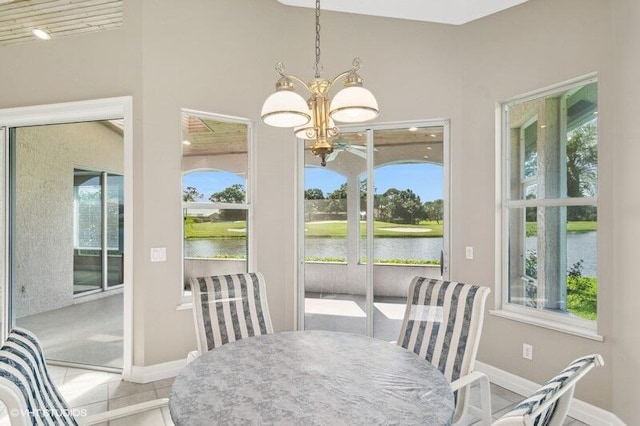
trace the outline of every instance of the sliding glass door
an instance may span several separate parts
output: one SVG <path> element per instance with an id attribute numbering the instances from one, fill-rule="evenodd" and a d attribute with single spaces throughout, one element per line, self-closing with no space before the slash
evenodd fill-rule
<path id="1" fill-rule="evenodd" d="M 342 331 L 369 335 L 388 340 L 397 340 L 405 305 L 408 286 L 415 274 L 437 278 L 447 275 L 447 156 L 448 122 L 424 122 L 343 129 L 339 137 L 334 140 L 334 151 L 328 156 L 326 167 L 321 167 L 318 160 L 306 147 L 301 158 L 303 182 L 300 186 L 302 203 L 300 220 L 300 267 L 299 280 L 300 328 Z"/>
<path id="2" fill-rule="evenodd" d="M 18 127 L 9 129 L 9 226 L 10 260 L 9 264 L 10 316 L 12 323 L 32 331 L 40 338 L 48 359 L 62 363 L 87 365 L 118 369 L 123 368 L 123 296 L 122 292 L 124 243 L 123 134 L 120 120 L 97 121 Z"/>

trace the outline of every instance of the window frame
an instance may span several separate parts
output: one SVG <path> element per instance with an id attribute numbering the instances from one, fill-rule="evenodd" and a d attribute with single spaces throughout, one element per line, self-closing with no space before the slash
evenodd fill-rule
<path id="1" fill-rule="evenodd" d="M 256 248 L 254 218 L 254 206 L 256 197 L 255 184 L 255 161 L 256 163 L 255 152 L 254 122 L 250 119 L 239 117 L 207 112 L 185 108 L 180 109 L 180 118 L 186 114 L 227 123 L 243 124 L 247 126 L 247 166 L 245 192 L 245 203 L 207 202 L 186 202 L 182 201 L 183 180 L 185 175 L 192 172 L 208 170 L 215 170 L 212 168 L 208 169 L 199 168 L 184 170 L 180 166 L 180 219 L 181 241 L 184 241 L 184 224 L 183 215 L 184 209 L 210 209 L 245 210 L 247 225 L 246 235 L 247 241 L 247 255 L 246 266 L 247 272 L 255 272 L 257 263 L 256 258 Z M 176 310 L 187 310 L 192 309 L 192 296 L 184 291 L 184 269 L 185 265 L 184 246 L 182 242 L 180 252 L 181 269 L 179 291 L 179 304 Z M 179 157 L 182 161 L 182 149 Z"/>
<path id="2" fill-rule="evenodd" d="M 509 99 L 496 105 L 497 124 L 496 135 L 497 200 L 499 204 L 497 211 L 497 222 L 501 225 L 496 240 L 496 272 L 499 284 L 496 289 L 495 302 L 496 309 L 489 312 L 493 315 L 599 341 L 603 341 L 603 337 L 597 334 L 598 320 L 589 320 L 547 310 L 537 309 L 509 302 L 510 279 L 509 274 L 510 238 L 509 209 L 522 208 L 524 213 L 527 207 L 554 207 L 593 206 L 597 208 L 598 197 L 565 198 L 525 199 L 524 191 L 521 199 L 515 200 L 511 199 L 510 187 L 511 183 L 511 131 L 508 111 L 511 106 L 565 92 L 592 83 L 598 83 L 597 74 L 594 73 Z M 525 188 L 530 179 L 525 179 L 523 169 L 518 177 L 520 189 Z M 523 127 L 537 121 L 537 114 L 526 119 Z M 560 118 L 562 127 L 566 127 L 566 114 L 563 113 Z M 519 153 L 522 164 L 524 150 Z M 525 143 L 521 139 L 520 144 Z"/>

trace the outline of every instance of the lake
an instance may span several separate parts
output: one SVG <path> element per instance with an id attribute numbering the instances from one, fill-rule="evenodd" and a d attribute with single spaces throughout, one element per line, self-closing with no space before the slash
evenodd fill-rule
<path id="1" fill-rule="evenodd" d="M 374 243 L 374 257 L 378 259 L 410 259 L 414 260 L 431 259 L 439 259 L 442 245 L 442 238 L 375 238 Z M 597 232 L 588 232 L 584 233 L 567 233 L 567 268 L 583 259 L 583 276 L 595 276 L 597 269 Z M 246 241 L 243 237 L 232 239 L 197 239 L 185 241 L 185 257 L 210 257 L 216 254 L 246 255 Z M 305 257 L 324 258 L 328 257 L 346 258 L 347 254 L 346 239 L 334 238 L 314 238 L 305 240 Z M 535 237 L 528 237 L 526 243 L 527 249 L 535 248 L 536 241 Z M 365 244 L 361 244 L 360 251 L 362 257 L 364 257 L 366 248 Z"/>

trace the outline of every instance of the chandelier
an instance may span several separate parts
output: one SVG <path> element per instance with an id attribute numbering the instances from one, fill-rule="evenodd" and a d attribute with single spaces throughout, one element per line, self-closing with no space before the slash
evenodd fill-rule
<path id="1" fill-rule="evenodd" d="M 316 0 L 315 17 L 315 76 L 307 83 L 293 75 L 287 73 L 283 63 L 278 63 L 275 68 L 280 77 L 276 83 L 276 91 L 266 99 L 262 108 L 261 117 L 266 124 L 277 127 L 293 127 L 296 137 L 313 141 L 311 148 L 312 153 L 320 158 L 322 167 L 326 165 L 326 156 L 333 151 L 332 139 L 340 132 L 334 122 L 357 123 L 373 119 L 379 115 L 378 104 L 373 94 L 362 86 L 362 78 L 357 74 L 362 64 L 359 58 L 353 59 L 352 69 L 341 73 L 331 80 L 321 77 L 320 50 L 320 0 Z M 295 91 L 294 81 L 298 82 L 311 94 L 307 101 Z M 344 86 L 331 101 L 329 95 L 329 90 L 341 78 Z"/>

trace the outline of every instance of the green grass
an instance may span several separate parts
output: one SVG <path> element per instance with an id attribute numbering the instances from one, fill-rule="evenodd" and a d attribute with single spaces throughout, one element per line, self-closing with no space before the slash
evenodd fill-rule
<path id="1" fill-rule="evenodd" d="M 567 233 L 575 233 L 592 232 L 597 231 L 597 222 L 593 221 L 572 221 L 567 223 Z M 533 236 L 537 234 L 537 222 L 526 222 L 526 236 Z"/>
<path id="2" fill-rule="evenodd" d="M 424 221 L 417 225 L 396 224 L 386 222 L 374 221 L 374 237 L 396 237 L 413 238 L 436 237 L 442 237 L 442 228 L 444 226 L 433 221 L 430 222 Z M 321 222 L 309 222 L 305 223 L 305 237 L 310 238 L 345 238 L 347 234 L 347 221 L 323 221 Z M 366 236 L 366 222 L 360 221 L 360 235 Z M 410 228 L 412 231 L 402 231 Z"/>
<path id="3" fill-rule="evenodd" d="M 246 238 L 246 221 L 233 221 L 231 222 L 217 222 L 185 223 L 185 236 L 187 239 L 202 238 Z"/>
<path id="4" fill-rule="evenodd" d="M 416 225 L 397 224 L 379 221 L 374 221 L 374 236 L 390 238 L 396 237 L 409 238 L 442 237 L 443 231 L 443 225 L 434 221 L 423 221 Z M 185 223 L 185 235 L 187 239 L 198 238 L 246 238 L 246 221 L 229 221 L 227 222 L 207 222 L 197 223 L 189 222 Z M 347 232 L 347 221 L 323 221 L 321 222 L 305 222 L 305 238 L 346 238 Z M 567 232 L 576 233 L 597 231 L 597 221 L 567 222 Z M 527 222 L 527 236 L 537 235 L 537 224 L 533 222 Z M 360 221 L 360 236 L 366 236 L 366 222 Z M 409 229 L 413 231 L 403 231 Z"/>
<path id="5" fill-rule="evenodd" d="M 593 320 L 597 320 L 597 294 L 598 292 L 597 279 L 593 277 L 573 276 L 567 277 L 567 310 L 572 313 L 584 319 Z"/>
<path id="6" fill-rule="evenodd" d="M 440 261 L 435 259 L 431 260 L 398 259 L 374 259 L 374 264 L 387 264 L 410 265 L 439 265 Z M 315 262 L 338 263 L 346 263 L 346 258 L 330 257 L 307 257 L 305 260 L 308 262 Z M 366 264 L 366 259 L 362 258 L 360 260 L 360 264 Z"/>

